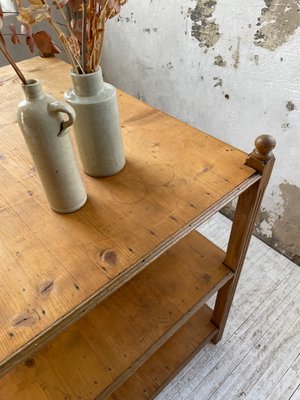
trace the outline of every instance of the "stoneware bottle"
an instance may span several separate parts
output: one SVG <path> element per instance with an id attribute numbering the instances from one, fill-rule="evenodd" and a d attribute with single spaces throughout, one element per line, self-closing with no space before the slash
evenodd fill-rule
<path id="1" fill-rule="evenodd" d="M 43 92 L 39 81 L 35 80 L 29 80 L 27 85 L 22 85 L 26 98 L 20 102 L 17 111 L 17 120 L 27 145 L 32 157 L 50 205 L 53 210 L 59 213 L 69 213 L 77 210 L 83 206 L 87 199 L 87 195 L 81 179 L 71 141 L 68 133 L 67 128 L 72 125 L 75 118 L 74 110 L 66 104 L 58 101 L 52 96 Z M 67 121 L 64 120 L 63 114 L 67 114 Z"/>
<path id="2" fill-rule="evenodd" d="M 76 115 L 76 120 L 74 124 L 74 130 L 78 148 L 84 171 L 89 175 L 95 177 L 100 177 L 111 176 L 117 173 L 124 167 L 125 163 L 124 149 L 122 141 L 117 101 L 116 90 L 112 85 L 103 82 L 102 72 L 100 67 L 96 72 L 83 75 L 76 74 L 71 71 L 71 76 L 73 83 L 73 89 L 69 89 L 65 94 L 65 100 L 75 109 Z"/>

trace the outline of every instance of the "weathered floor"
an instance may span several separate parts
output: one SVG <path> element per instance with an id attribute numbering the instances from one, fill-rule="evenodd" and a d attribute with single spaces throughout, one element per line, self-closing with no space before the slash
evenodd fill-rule
<path id="1" fill-rule="evenodd" d="M 243 399 L 252 400 L 300 400 L 300 267 L 275 251 L 253 236 L 247 258 L 225 333 L 222 340 L 218 345 L 208 344 L 165 389 L 155 400 L 228 400 Z M 226 247 L 231 222 L 219 213 L 199 230 L 221 247 Z"/>

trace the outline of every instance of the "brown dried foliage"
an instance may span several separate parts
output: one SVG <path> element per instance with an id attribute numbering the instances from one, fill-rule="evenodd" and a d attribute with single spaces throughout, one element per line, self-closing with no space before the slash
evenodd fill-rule
<path id="1" fill-rule="evenodd" d="M 46 0 L 29 0 L 30 6 L 26 8 L 21 7 L 19 10 L 20 14 L 18 18 L 24 24 L 34 24 L 46 19 L 52 26 L 60 40 L 73 67 L 73 70 L 78 73 L 87 73 L 94 72 L 99 66 L 102 53 L 105 27 L 107 21 L 119 14 L 121 8 L 126 2 L 126 0 L 54 0 L 52 4 L 60 11 L 62 15 L 69 32 L 70 33 L 66 36 L 52 16 L 51 9 Z M 71 21 L 70 24 L 63 10 L 63 7 L 68 7 L 71 14 Z"/>

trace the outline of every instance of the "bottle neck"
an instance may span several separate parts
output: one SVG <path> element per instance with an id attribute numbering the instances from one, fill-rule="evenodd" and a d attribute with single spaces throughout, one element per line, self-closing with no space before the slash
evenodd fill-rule
<path id="1" fill-rule="evenodd" d="M 27 100 L 32 100 L 41 98 L 43 95 L 43 94 L 40 82 L 38 80 L 34 79 L 29 79 L 31 80 L 28 80 L 26 85 L 22 85 L 23 90 L 25 94 Z"/>
<path id="2" fill-rule="evenodd" d="M 104 89 L 104 85 L 101 68 L 99 68 L 96 72 L 90 73 L 84 75 L 78 74 L 71 72 L 71 76 L 75 93 L 79 96 L 95 96 Z"/>

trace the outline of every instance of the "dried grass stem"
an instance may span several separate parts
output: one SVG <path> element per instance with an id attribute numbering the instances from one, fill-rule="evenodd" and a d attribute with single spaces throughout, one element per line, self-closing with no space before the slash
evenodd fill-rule
<path id="1" fill-rule="evenodd" d="M 0 45 L 0 50 L 11 65 L 20 79 L 23 84 L 23 85 L 27 85 L 27 83 L 26 79 L 17 65 L 10 55 L 5 46 L 2 42 Z"/>

